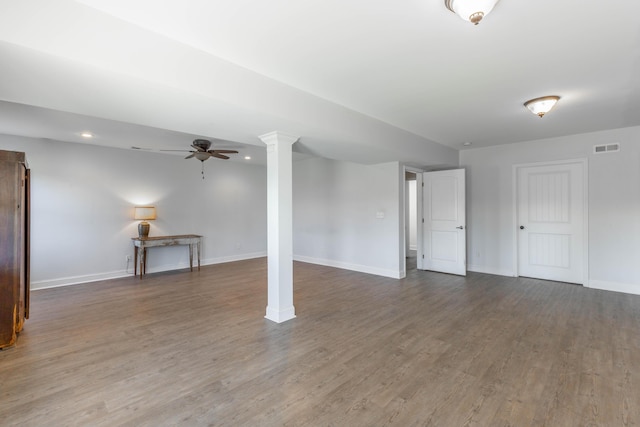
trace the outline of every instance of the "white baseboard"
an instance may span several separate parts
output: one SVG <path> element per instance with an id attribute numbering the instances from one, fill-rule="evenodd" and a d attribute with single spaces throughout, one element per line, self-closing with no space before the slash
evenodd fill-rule
<path id="1" fill-rule="evenodd" d="M 502 270 L 484 266 L 467 264 L 467 271 L 483 273 L 511 277 L 516 277 L 512 271 Z"/>
<path id="2" fill-rule="evenodd" d="M 602 290 L 618 292 L 637 295 L 640 295 L 640 284 L 629 284 L 617 282 L 612 282 L 596 280 L 589 280 L 588 284 L 585 285 L 585 287 Z"/>
<path id="3" fill-rule="evenodd" d="M 209 258 L 201 260 L 201 265 L 211 265 L 224 263 L 245 260 L 264 257 L 268 256 L 266 251 L 264 252 L 259 252 L 233 255 L 214 258 Z M 185 261 L 175 264 L 166 264 L 147 269 L 147 273 L 154 273 L 188 268 L 191 266 Z"/>
<path id="4" fill-rule="evenodd" d="M 640 284 L 629 284 L 625 283 L 596 280 L 589 280 L 587 284 L 584 285 L 584 287 L 602 290 L 625 293 L 629 294 L 640 295 Z M 467 265 L 467 270 L 470 271 L 504 276 L 515 277 L 512 271 L 499 270 L 477 265 Z"/>
<path id="5" fill-rule="evenodd" d="M 103 273 L 65 277 L 61 278 L 31 282 L 30 287 L 31 290 L 35 290 L 52 288 L 75 285 L 92 282 L 112 279 L 126 277 L 133 274 L 123 270 L 118 271 Z"/>
<path id="6" fill-rule="evenodd" d="M 406 272 L 401 270 L 397 271 L 377 268 L 374 267 L 355 264 L 332 260 L 322 259 L 304 256 L 294 255 L 293 260 L 297 261 L 343 269 L 381 276 L 397 279 L 400 279 L 406 276 Z"/>
<path id="7" fill-rule="evenodd" d="M 123 270 L 118 271 L 75 276 L 31 282 L 31 290 L 45 289 L 66 286 L 125 277 L 133 275 L 133 271 Z M 201 265 L 209 265 L 266 257 L 267 253 L 266 252 L 259 252 L 212 258 L 201 260 Z M 157 266 L 147 269 L 147 273 L 154 273 L 189 268 L 189 264 L 185 261 L 180 263 Z"/>
<path id="8" fill-rule="evenodd" d="M 258 258 L 262 258 L 267 256 L 267 251 L 258 252 L 250 253 L 219 257 L 215 258 L 211 258 L 201 261 L 201 265 L 207 265 L 224 263 L 252 259 Z M 184 268 L 188 267 L 187 264 Z"/>

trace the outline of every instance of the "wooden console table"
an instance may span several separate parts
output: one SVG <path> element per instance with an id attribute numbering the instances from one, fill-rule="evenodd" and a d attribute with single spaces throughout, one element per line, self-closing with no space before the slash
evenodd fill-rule
<path id="1" fill-rule="evenodd" d="M 138 261 L 140 269 L 140 280 L 146 272 L 147 248 L 154 247 L 185 245 L 189 245 L 189 252 L 190 268 L 193 272 L 193 261 L 194 249 L 197 249 L 197 256 L 198 270 L 200 270 L 200 262 L 201 240 L 201 235 L 188 235 L 160 236 L 142 238 L 136 237 L 131 239 L 134 245 L 134 277 L 137 273 Z"/>

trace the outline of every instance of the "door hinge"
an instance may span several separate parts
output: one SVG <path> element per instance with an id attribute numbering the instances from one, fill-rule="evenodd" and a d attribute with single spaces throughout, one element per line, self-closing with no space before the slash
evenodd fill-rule
<path id="1" fill-rule="evenodd" d="M 422 218 L 422 223 L 424 223 L 424 218 Z"/>
<path id="2" fill-rule="evenodd" d="M 424 253 L 422 256 L 422 259 L 424 259 Z"/>

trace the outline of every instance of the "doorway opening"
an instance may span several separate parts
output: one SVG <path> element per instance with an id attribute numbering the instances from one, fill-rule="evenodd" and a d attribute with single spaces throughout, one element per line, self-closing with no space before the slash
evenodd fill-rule
<path id="1" fill-rule="evenodd" d="M 405 245 L 405 272 L 417 270 L 417 243 L 418 235 L 417 184 L 417 173 L 405 169 Z"/>

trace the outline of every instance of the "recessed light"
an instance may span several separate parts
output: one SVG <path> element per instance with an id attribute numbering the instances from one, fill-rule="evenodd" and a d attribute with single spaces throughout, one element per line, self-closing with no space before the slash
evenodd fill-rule
<path id="1" fill-rule="evenodd" d="M 92 133 L 88 132 L 82 132 L 80 135 L 84 138 L 92 138 L 94 135 Z"/>
<path id="2" fill-rule="evenodd" d="M 245 156 L 244 159 L 247 160 L 251 160 L 251 156 Z"/>
<path id="3" fill-rule="evenodd" d="M 464 141 L 463 146 L 470 146 L 473 144 L 470 142 L 465 142 Z"/>

